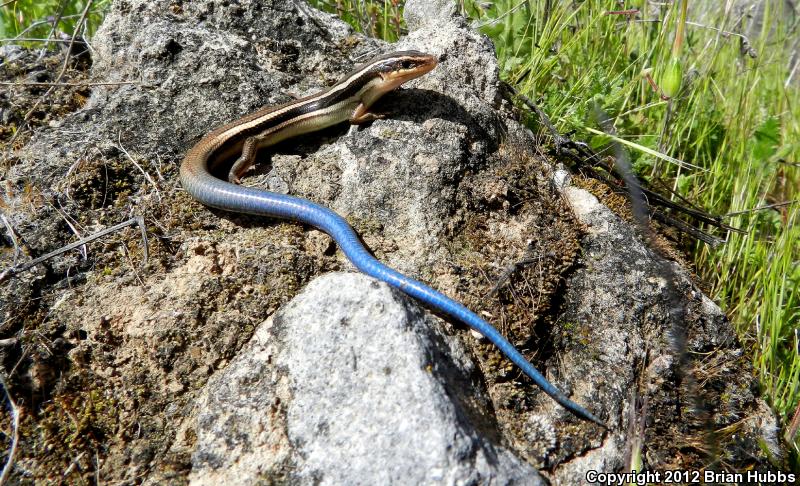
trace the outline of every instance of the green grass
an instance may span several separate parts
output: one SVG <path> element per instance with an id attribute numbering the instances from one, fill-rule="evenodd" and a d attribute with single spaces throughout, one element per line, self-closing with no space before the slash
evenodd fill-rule
<path id="1" fill-rule="evenodd" d="M 696 1 L 689 5 L 688 24 L 680 3 L 627 1 L 624 8 L 648 8 L 634 20 L 611 12 L 623 8 L 617 0 L 498 0 L 491 2 L 462 0 L 464 11 L 495 43 L 504 78 L 541 106 L 560 130 L 601 149 L 609 141 L 591 115 L 595 104 L 611 116 L 618 136 L 626 141 L 635 172 L 652 183 L 666 184 L 708 212 L 727 216 L 724 222 L 745 230 L 746 234 L 718 234 L 728 242 L 716 248 L 698 244 L 692 251 L 699 273 L 733 321 L 741 338 L 753 347 L 753 359 L 768 401 L 787 425 L 797 408 L 800 390 L 800 205 L 796 202 L 779 207 L 758 210 L 766 205 L 800 200 L 800 69 L 790 81 L 791 47 L 800 34 L 800 28 L 790 12 L 765 10 L 762 29 L 752 28 L 753 20 L 723 10 L 724 3 L 701 25 L 694 25 Z M 313 0 L 309 3 L 337 14 L 363 33 L 393 41 L 403 33 L 402 0 Z M 21 0 L 0 9 L 0 37 L 48 37 L 53 25 L 41 21 L 58 12 L 59 0 Z M 70 34 L 86 2 L 69 0 L 57 30 Z M 108 0 L 94 2 L 87 23 L 89 36 L 97 28 Z M 796 436 L 790 441 L 797 452 Z"/>
<path id="2" fill-rule="evenodd" d="M 405 26 L 402 16 L 402 7 L 405 0 L 309 0 L 308 3 L 322 10 L 334 13 L 352 26 L 359 32 L 392 42 L 396 41 L 405 31 Z"/>
<path id="3" fill-rule="evenodd" d="M 38 39 L 50 39 L 54 30 L 55 34 L 64 33 L 72 35 L 84 9 L 88 1 L 36 0 L 18 0 L 0 8 L 0 39 L 9 39 L 19 37 L 25 39 L 37 39 L 33 41 L 15 42 L 26 47 L 39 47 L 46 44 Z M 110 5 L 110 0 L 95 0 L 91 5 L 87 14 L 85 35 L 90 38 L 103 19 L 105 9 Z M 53 23 L 56 17 L 60 17 L 58 25 L 54 27 Z M 5 4 L 9 0 L 0 0 L 0 4 Z"/>

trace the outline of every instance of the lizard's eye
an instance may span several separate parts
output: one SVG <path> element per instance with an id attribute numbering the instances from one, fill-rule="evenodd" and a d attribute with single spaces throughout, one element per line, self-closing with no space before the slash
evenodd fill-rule
<path id="1" fill-rule="evenodd" d="M 412 62 L 407 60 L 405 60 L 401 62 L 401 68 L 407 70 L 412 68 L 413 66 Z"/>

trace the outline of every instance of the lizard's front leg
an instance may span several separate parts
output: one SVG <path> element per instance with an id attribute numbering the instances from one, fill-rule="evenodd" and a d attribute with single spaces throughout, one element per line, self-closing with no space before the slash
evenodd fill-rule
<path id="1" fill-rule="evenodd" d="M 260 145 L 267 137 L 267 133 L 263 132 L 260 134 L 249 137 L 244 140 L 240 157 L 234 162 L 229 171 L 228 180 L 233 183 L 239 184 L 241 178 L 255 163 L 257 152 Z"/>

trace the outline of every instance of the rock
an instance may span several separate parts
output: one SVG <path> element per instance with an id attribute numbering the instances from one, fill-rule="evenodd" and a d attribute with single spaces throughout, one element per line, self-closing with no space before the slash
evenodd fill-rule
<path id="1" fill-rule="evenodd" d="M 1 300 L 9 334 L 17 331 L 29 357 L 12 383 L 27 410 L 59 403 L 78 403 L 87 432 L 75 448 L 46 449 L 74 433 L 70 414 L 53 412 L 25 423 L 19 463 L 42 483 L 70 468 L 66 481 L 141 482 L 152 484 L 191 482 L 408 483 L 500 483 L 577 482 L 586 468 L 623 469 L 631 431 L 640 431 L 648 467 L 703 467 L 703 450 L 676 449 L 706 431 L 744 422 L 746 434 L 720 441 L 719 451 L 738 465 L 769 464 L 757 441 L 765 440 L 776 452 L 775 421 L 756 392 L 750 367 L 724 316 L 691 283 L 687 275 L 646 247 L 627 224 L 561 176 L 556 190 L 550 165 L 536 154 L 534 136 L 515 121 L 511 104 L 501 96 L 492 44 L 455 15 L 451 2 L 408 1 L 405 10 L 412 32 L 393 47 L 355 34 L 343 22 L 298 3 L 263 0 L 177 2 L 116 1 L 94 41 L 93 80 L 141 83 L 95 87 L 85 107 L 36 132 L 7 173 L 7 189 L 17 195 L 7 219 L 39 254 L 73 240 L 62 213 L 87 228 L 108 226 L 136 214 L 144 216 L 151 238 L 150 263 L 140 270 L 141 244 L 133 230 L 89 245 L 89 262 L 63 258 L 34 275 L 16 278 Z M 391 115 L 357 130 L 339 126 L 269 153 L 245 184 L 287 192 L 332 207 L 349 220 L 378 258 L 461 301 L 494 323 L 552 382 L 612 425 L 607 433 L 568 414 L 522 376 L 492 347 L 364 276 L 327 273 L 352 268 L 323 234 L 299 225 L 213 211 L 198 205 L 179 186 L 176 175 L 183 154 L 208 130 L 263 106 L 311 93 L 328 86 L 374 51 L 417 47 L 441 57 L 439 67 L 375 107 Z M 693 382 L 685 377 L 712 365 L 721 372 Z M 648 401 L 646 410 L 631 401 L 632 389 Z M 20 356 L 2 349 L 7 364 Z M 715 356 L 711 364 L 695 357 Z"/>
<path id="2" fill-rule="evenodd" d="M 299 296 L 264 323 L 234 361 L 208 383 L 206 395 L 199 401 L 197 441 L 190 478 L 193 485 L 252 484 L 265 477 L 297 484 L 544 484 L 535 469 L 489 439 L 500 435 L 482 415 L 486 400 L 474 391 L 475 368 L 456 339 L 442 334 L 409 299 L 386 285 L 364 275 L 332 273 L 313 280 Z"/>
<path id="3" fill-rule="evenodd" d="M 410 31 L 419 30 L 454 23 L 463 23 L 463 18 L 458 13 L 458 3 L 448 0 L 408 0 L 405 4 L 404 15 L 404 19 Z"/>
<path id="4" fill-rule="evenodd" d="M 554 331 L 564 339 L 563 368 L 584 378 L 577 385 L 588 389 L 579 393 L 604 403 L 616 430 L 629 429 L 629 434 L 611 435 L 598 447 L 557 468 L 555 476 L 562 484 L 576 484 L 585 480 L 586 471 L 626 470 L 626 448 L 644 432 L 646 440 L 645 463 L 655 471 L 685 467 L 686 462 L 676 462 L 676 456 L 692 454 L 703 461 L 702 451 L 678 451 L 682 444 L 674 442 L 677 437 L 691 437 L 710 448 L 721 447 L 728 458 L 741 453 L 738 443 L 746 443 L 745 449 L 755 451 L 761 443 L 775 453 L 780 450 L 775 417 L 749 390 L 757 388 L 754 379 L 741 373 L 743 363 L 727 368 L 717 368 L 720 362 L 734 363 L 740 359 L 741 348 L 724 313 L 694 286 L 688 273 L 675 263 L 664 260 L 640 241 L 635 231 L 585 190 L 570 185 L 556 173 L 562 191 L 579 220 L 587 225 L 588 231 L 583 241 L 583 265 L 569 279 L 560 329 Z M 710 432 L 745 417 L 745 423 L 735 434 L 725 433 L 710 437 Z M 716 355 L 711 362 L 693 362 L 688 354 L 697 356 Z M 675 406 L 685 402 L 684 416 L 676 421 Z M 702 387 L 697 384 L 695 375 L 707 381 Z M 635 420 L 646 423 L 639 432 Z M 731 393 L 744 401 L 730 400 Z"/>

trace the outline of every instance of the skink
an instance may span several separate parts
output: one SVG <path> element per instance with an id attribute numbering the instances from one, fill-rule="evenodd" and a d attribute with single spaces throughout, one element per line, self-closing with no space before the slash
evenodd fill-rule
<path id="1" fill-rule="evenodd" d="M 375 259 L 363 246 L 346 220 L 328 208 L 301 198 L 238 185 L 239 178 L 254 164 L 257 150 L 294 136 L 318 130 L 347 121 L 354 124 L 364 123 L 380 117 L 368 111 L 372 104 L 382 96 L 403 84 L 432 70 L 437 64 L 436 57 L 417 51 L 400 51 L 378 57 L 356 68 L 335 85 L 319 93 L 281 105 L 267 107 L 217 129 L 202 138 L 186 155 L 180 169 L 181 184 L 192 196 L 205 205 L 229 211 L 293 220 L 313 226 L 329 234 L 337 243 L 345 255 L 359 270 L 400 290 L 433 309 L 470 326 L 492 342 L 545 392 L 561 405 L 576 415 L 604 427 L 604 423 L 584 408 L 570 400 L 539 373 L 514 346 L 490 324 L 464 306 L 427 286 L 396 271 Z M 212 175 L 212 166 L 238 155 L 230 170 L 226 181 Z"/>

